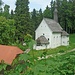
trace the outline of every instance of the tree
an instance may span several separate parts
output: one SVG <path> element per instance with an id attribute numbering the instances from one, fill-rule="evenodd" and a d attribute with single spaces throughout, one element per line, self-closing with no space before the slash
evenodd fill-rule
<path id="1" fill-rule="evenodd" d="M 32 16 L 32 20 L 34 27 L 34 32 L 36 30 L 37 26 L 37 13 L 36 9 L 33 9 Z"/>
<path id="2" fill-rule="evenodd" d="M 35 30 L 34 28 L 35 31 L 36 29 L 40 23 L 42 21 L 43 17 L 42 9 L 41 8 L 38 12 L 36 9 L 33 9 L 32 16 L 32 18 L 34 25 Z"/>
<path id="3" fill-rule="evenodd" d="M 10 6 L 6 4 L 5 3 L 4 10 L 4 17 L 6 17 L 8 19 L 10 17 L 9 10 Z"/>
<path id="4" fill-rule="evenodd" d="M 75 7 L 75 0 L 56 0 L 58 13 L 58 21 L 63 28 L 63 29 L 69 33 L 74 33 L 75 31 L 75 19 L 74 21 L 75 15 L 75 9 L 74 11 Z M 55 2 L 52 0 L 51 3 L 51 11 L 53 14 Z"/>
<path id="5" fill-rule="evenodd" d="M 72 18 L 71 16 L 72 20 L 71 18 L 72 24 L 72 33 L 75 33 L 75 0 L 71 0 L 72 7 L 71 12 L 72 10 Z"/>
<path id="6" fill-rule="evenodd" d="M 2 0 L 0 0 L 0 7 L 3 3 Z"/>
<path id="7" fill-rule="evenodd" d="M 46 18 L 51 18 L 52 17 L 51 14 L 51 9 L 47 6 L 43 13 L 43 16 Z"/>
<path id="8" fill-rule="evenodd" d="M 14 43 L 15 31 L 14 20 L 9 20 L 11 19 L 8 20 L 4 17 L 1 16 L 0 19 L 0 44 L 2 44 L 9 45 Z"/>
<path id="9" fill-rule="evenodd" d="M 9 18 L 14 19 L 14 12 L 15 11 L 11 10 L 11 17 Z"/>
<path id="10" fill-rule="evenodd" d="M 54 4 L 53 0 L 51 0 L 50 4 L 51 6 L 51 17 L 53 20 L 53 17 L 54 13 L 53 15 L 54 9 Z"/>
<path id="11" fill-rule="evenodd" d="M 3 4 L 2 0 L 0 0 L 0 16 L 2 16 L 2 14 L 3 10 L 1 6 L 3 5 Z"/>
<path id="12" fill-rule="evenodd" d="M 33 30 L 32 31 L 33 35 L 32 35 L 35 39 L 34 34 L 34 33 L 37 28 L 41 22 L 43 18 L 43 15 L 42 10 L 41 8 L 38 12 L 36 9 L 33 9 L 32 13 L 31 11 L 31 22 Z"/>
<path id="13" fill-rule="evenodd" d="M 39 20 L 38 24 L 40 24 L 43 18 L 43 16 L 42 9 L 40 9 L 38 13 L 38 22 Z"/>
<path id="14" fill-rule="evenodd" d="M 16 33 L 17 39 L 19 39 L 21 43 L 23 41 L 24 37 L 25 34 L 30 33 L 30 21 L 29 8 L 28 3 L 29 5 L 29 0 L 17 0 L 16 3 L 15 15 L 15 19 Z"/>
<path id="15" fill-rule="evenodd" d="M 35 44 L 34 40 L 33 40 L 31 35 L 29 34 L 28 34 L 24 36 L 24 41 L 26 44 L 27 48 L 30 48 L 32 51 L 33 48 L 34 42 Z"/>

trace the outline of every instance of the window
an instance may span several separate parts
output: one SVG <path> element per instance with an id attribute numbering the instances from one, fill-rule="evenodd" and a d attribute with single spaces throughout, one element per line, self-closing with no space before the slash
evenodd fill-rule
<path id="1" fill-rule="evenodd" d="M 65 43 L 64 40 L 63 43 Z"/>
<path id="2" fill-rule="evenodd" d="M 43 35 L 45 35 L 44 32 Z"/>
<path id="3" fill-rule="evenodd" d="M 66 42 L 69 43 L 69 41 Z"/>
<path id="4" fill-rule="evenodd" d="M 39 43 L 37 43 L 37 46 L 41 46 L 41 44 Z"/>
<path id="5" fill-rule="evenodd" d="M 49 37 L 48 40 L 49 42 Z"/>
<path id="6" fill-rule="evenodd" d="M 65 38 L 65 36 L 62 37 Z"/>

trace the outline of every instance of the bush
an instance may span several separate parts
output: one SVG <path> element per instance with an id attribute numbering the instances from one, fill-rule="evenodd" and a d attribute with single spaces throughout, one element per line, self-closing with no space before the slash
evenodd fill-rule
<path id="1" fill-rule="evenodd" d="M 60 50 L 59 53 L 64 53 L 64 50 Z"/>

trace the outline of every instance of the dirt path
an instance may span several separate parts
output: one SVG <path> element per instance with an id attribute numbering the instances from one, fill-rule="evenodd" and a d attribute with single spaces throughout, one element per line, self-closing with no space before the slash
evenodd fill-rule
<path id="1" fill-rule="evenodd" d="M 46 60 L 47 58 L 52 57 L 59 55 L 63 55 L 67 53 L 75 51 L 75 47 L 74 49 L 67 51 L 63 52 L 65 53 L 60 53 L 54 54 L 46 55 Z M 42 57 L 38 57 L 38 61 L 39 60 L 45 59 L 44 57 L 40 58 Z"/>

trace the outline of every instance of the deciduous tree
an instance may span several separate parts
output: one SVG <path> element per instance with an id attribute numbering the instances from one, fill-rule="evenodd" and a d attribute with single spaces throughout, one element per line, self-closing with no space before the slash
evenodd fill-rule
<path id="1" fill-rule="evenodd" d="M 0 17 L 0 44 L 5 44 L 6 45 L 13 44 L 14 43 L 15 31 L 14 20 L 9 20 L 11 19 L 8 20 L 4 17 Z"/>

